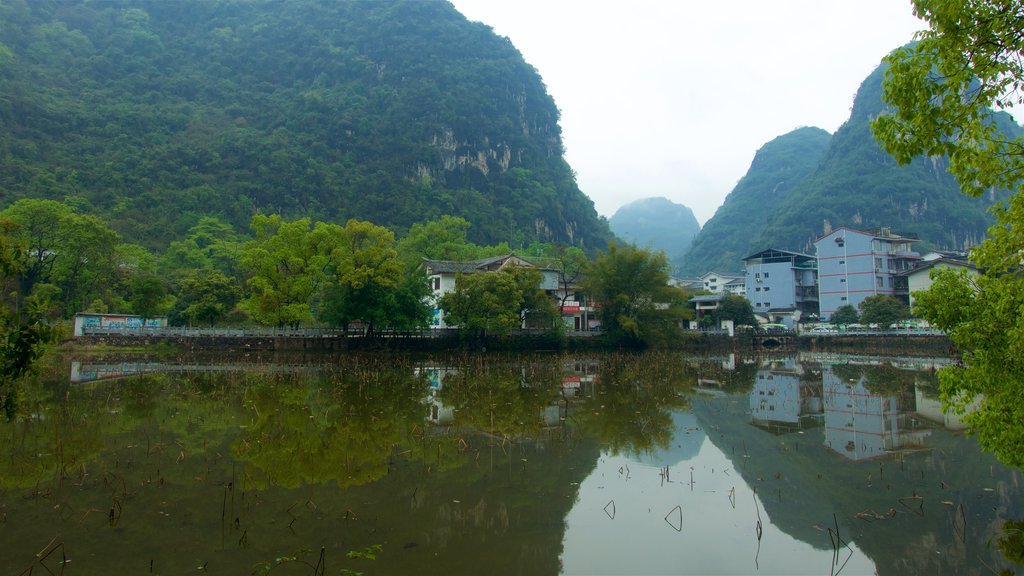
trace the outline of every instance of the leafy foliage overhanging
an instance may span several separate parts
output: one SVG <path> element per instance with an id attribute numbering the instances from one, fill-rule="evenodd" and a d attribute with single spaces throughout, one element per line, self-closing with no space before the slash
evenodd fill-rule
<path id="1" fill-rule="evenodd" d="M 930 24 L 914 45 L 899 50 L 888 58 L 890 67 L 885 80 L 884 97 L 894 109 L 874 122 L 873 129 L 887 151 L 903 164 L 921 155 L 949 157 L 949 169 L 967 195 L 982 195 L 1003 187 L 1014 193 L 994 209 L 996 221 L 984 242 L 970 253 L 981 274 L 973 277 L 965 271 L 941 270 L 933 273 L 933 287 L 915 295 L 917 312 L 948 333 L 963 352 L 963 363 L 940 372 L 941 390 L 944 400 L 961 413 L 977 400 L 981 408 L 965 417 L 981 443 L 1009 465 L 1024 466 L 1024 408 L 1019 400 L 1024 392 L 1024 285 L 1022 249 L 1024 239 L 1024 138 L 1002 131 L 994 111 L 1024 104 L 1024 48 L 1019 40 L 1024 34 L 1024 5 L 1020 2 L 915 0 L 915 14 Z"/>

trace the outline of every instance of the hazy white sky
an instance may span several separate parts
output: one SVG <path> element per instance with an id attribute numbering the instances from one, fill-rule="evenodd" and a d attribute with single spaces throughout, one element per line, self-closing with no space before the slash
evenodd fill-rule
<path id="1" fill-rule="evenodd" d="M 856 89 L 888 52 L 909 41 L 924 24 L 913 16 L 910 0 L 735 0 L 728 2 L 685 0 L 594 1 L 574 0 L 451 0 L 458 10 L 471 20 L 483 22 L 510 40 L 539 72 L 561 112 L 561 126 L 569 164 L 576 172 L 581 190 L 593 200 L 599 213 L 610 217 L 620 206 L 642 197 L 663 196 L 690 207 L 703 225 L 747 170 L 757 149 L 772 139 L 802 126 L 816 126 L 833 133 L 848 117 Z"/>

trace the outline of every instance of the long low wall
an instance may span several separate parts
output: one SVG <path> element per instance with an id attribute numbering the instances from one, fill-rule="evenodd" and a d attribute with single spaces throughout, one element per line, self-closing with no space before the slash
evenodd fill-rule
<path id="1" fill-rule="evenodd" d="M 429 338 L 417 335 L 390 335 L 385 338 L 312 331 L 308 333 L 269 334 L 265 333 L 177 334 L 165 332 L 86 335 L 74 338 L 75 343 L 81 345 L 101 345 L 119 347 L 172 346 L 183 351 L 227 353 L 253 351 L 282 352 L 337 352 L 349 350 L 375 350 L 436 351 L 460 348 L 502 350 L 569 350 L 600 349 L 607 344 L 592 336 L 559 338 L 541 334 L 520 334 L 503 337 L 490 336 L 481 340 L 463 340 L 456 331 L 432 334 Z M 836 351 L 874 353 L 927 353 L 937 355 L 956 355 L 956 349 L 947 336 L 873 335 L 829 335 L 825 336 L 757 335 L 729 336 L 723 333 L 689 334 L 678 343 L 678 348 L 690 351 L 783 349 L 817 351 Z"/>
<path id="2" fill-rule="evenodd" d="M 91 335 L 74 338 L 77 344 L 128 347 L 170 345 L 185 350 L 197 352 L 208 351 L 228 352 L 253 350 L 258 351 L 342 351 L 348 349 L 348 339 L 344 337 L 293 337 L 279 337 L 262 335 L 240 336 L 202 336 L 156 335 L 137 336 L 121 335 Z"/>
<path id="3" fill-rule="evenodd" d="M 850 336 L 840 335 L 829 335 L 827 336 L 803 336 L 797 339 L 800 350 L 819 351 L 838 351 L 889 354 L 910 353 L 927 353 L 939 356 L 958 356 L 958 350 L 947 335 L 880 335 L 874 336 L 854 335 Z"/>

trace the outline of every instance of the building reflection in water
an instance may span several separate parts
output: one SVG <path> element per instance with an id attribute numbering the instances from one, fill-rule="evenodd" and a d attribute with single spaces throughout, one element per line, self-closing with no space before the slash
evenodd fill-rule
<path id="1" fill-rule="evenodd" d="M 757 371 L 753 388 L 749 394 L 751 418 L 754 425 L 772 430 L 789 431 L 819 425 L 823 410 L 820 384 L 813 380 L 807 380 L 808 376 L 814 377 L 794 357 L 789 359 L 767 362 Z"/>
<path id="2" fill-rule="evenodd" d="M 540 409 L 538 417 L 541 428 L 551 428 L 561 426 L 566 418 L 569 405 L 576 398 L 593 397 L 600 379 L 598 362 L 593 360 L 575 360 L 563 367 L 563 375 L 561 379 L 559 397 L 551 404 Z M 415 373 L 418 377 L 425 378 L 429 384 L 428 392 L 422 401 L 430 408 L 425 421 L 440 426 L 448 426 L 454 423 L 456 409 L 444 403 L 441 393 L 444 387 L 445 379 L 458 374 L 458 369 L 445 366 L 423 366 L 415 368 Z M 521 375 L 520 385 L 524 387 L 539 384 L 530 381 L 525 371 Z"/>
<path id="3" fill-rule="evenodd" d="M 881 457 L 895 451 L 922 449 L 931 431 L 922 419 L 917 416 L 914 391 L 908 389 L 899 394 L 883 395 L 875 394 L 868 390 L 863 375 L 856 379 L 843 380 L 835 372 L 832 366 L 825 365 L 822 369 L 824 408 L 825 446 L 851 460 L 860 460 Z"/>
<path id="4" fill-rule="evenodd" d="M 824 446 L 847 459 L 857 461 L 881 457 L 896 452 L 924 449 L 933 422 L 952 430 L 961 430 L 965 427 L 956 415 L 943 413 L 940 401 L 927 393 L 922 385 L 886 387 L 887 393 L 874 393 L 868 387 L 869 379 L 855 365 L 802 362 L 795 357 L 762 361 L 749 394 L 749 411 L 752 425 L 777 433 L 782 433 L 824 426 Z"/>

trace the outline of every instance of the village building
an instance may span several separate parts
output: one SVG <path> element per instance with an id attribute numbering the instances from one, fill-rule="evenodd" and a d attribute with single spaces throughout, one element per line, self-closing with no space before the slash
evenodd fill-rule
<path id="1" fill-rule="evenodd" d="M 736 275 L 724 274 L 716 272 L 709 272 L 700 276 L 701 289 L 712 294 L 724 294 L 745 295 L 745 290 L 744 277 Z"/>
<path id="2" fill-rule="evenodd" d="M 815 240 L 818 270 L 820 318 L 827 321 L 840 306 L 849 305 L 855 308 L 867 297 L 878 295 L 891 295 L 908 303 L 909 293 L 906 272 L 912 269 L 921 258 L 920 254 L 914 251 L 913 244 L 918 241 L 915 236 L 895 234 L 887 228 L 865 231 L 844 227 L 840 227 Z"/>
<path id="3" fill-rule="evenodd" d="M 745 296 L 750 302 L 755 313 L 765 317 L 770 322 L 781 322 L 791 327 L 803 317 L 819 314 L 817 258 L 810 255 L 774 249 L 768 249 L 744 258 L 745 276 Z"/>
<path id="4" fill-rule="evenodd" d="M 980 274 L 979 270 L 962 255 L 934 252 L 925 255 L 917 265 L 904 273 L 907 280 L 910 307 L 914 306 L 914 292 L 926 290 L 932 285 L 931 272 L 937 269 L 963 269 L 974 275 Z"/>
<path id="5" fill-rule="evenodd" d="M 458 261 L 424 259 L 422 265 L 427 275 L 432 292 L 433 316 L 430 327 L 437 328 L 447 328 L 444 318 L 444 311 L 438 306 L 442 296 L 455 290 L 457 276 L 462 275 L 503 271 L 513 266 L 536 268 L 541 272 L 541 282 L 539 288 L 545 291 L 556 306 L 567 329 L 574 331 L 586 331 L 599 329 L 600 325 L 594 305 L 579 289 L 577 279 L 567 278 L 556 268 L 531 261 L 511 253 L 504 255 L 474 260 Z"/>

